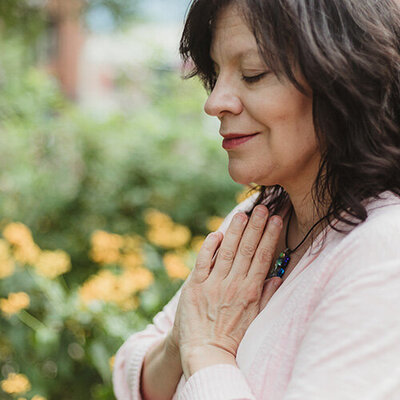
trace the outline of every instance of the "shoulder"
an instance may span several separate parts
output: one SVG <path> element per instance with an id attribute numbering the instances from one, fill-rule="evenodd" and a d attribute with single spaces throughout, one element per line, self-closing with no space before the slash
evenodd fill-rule
<path id="1" fill-rule="evenodd" d="M 365 222 L 361 223 L 346 234 L 340 234 L 336 232 L 330 232 L 332 240 L 327 246 L 327 255 L 326 259 L 330 273 L 328 273 L 330 282 L 327 287 L 334 286 L 339 287 L 344 284 L 357 281 L 375 283 L 382 277 L 389 279 L 395 279 L 400 283 L 400 248 L 399 244 L 400 232 L 400 198 L 390 194 L 382 198 L 369 201 L 367 205 L 368 217 Z"/>
<path id="2" fill-rule="evenodd" d="M 368 214 L 366 221 L 357 226 L 349 235 L 354 241 L 359 241 L 361 245 L 376 248 L 381 248 L 382 250 L 388 246 L 392 246 L 396 243 L 396 248 L 400 249 L 398 243 L 400 236 L 400 198 L 390 192 L 383 192 L 379 199 L 372 199 L 365 203 Z"/>

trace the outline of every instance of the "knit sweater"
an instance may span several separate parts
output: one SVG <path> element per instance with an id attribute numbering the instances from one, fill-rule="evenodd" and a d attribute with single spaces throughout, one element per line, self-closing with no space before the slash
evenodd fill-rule
<path id="1" fill-rule="evenodd" d="M 400 199 L 390 192 L 384 192 L 379 199 L 365 201 L 369 216 L 366 221 L 342 234 L 328 226 L 316 239 L 314 249 L 306 252 L 294 269 L 274 294 L 267 305 L 250 324 L 239 346 L 236 357 L 237 367 L 229 364 L 219 364 L 203 368 L 196 372 L 186 381 L 182 375 L 172 400 L 400 400 Z M 118 400 L 141 400 L 139 383 L 144 356 L 150 347 L 164 338 L 172 327 L 180 293 L 180 289 L 171 300 L 144 331 L 132 334 L 118 351 L 115 360 L 113 376 L 114 391 Z M 226 218 L 219 230 L 225 232 L 235 212 L 249 210 L 254 202 L 254 195 L 237 206 Z"/>

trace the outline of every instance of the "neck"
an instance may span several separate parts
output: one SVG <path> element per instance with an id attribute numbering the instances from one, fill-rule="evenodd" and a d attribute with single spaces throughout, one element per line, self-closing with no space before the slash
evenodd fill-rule
<path id="1" fill-rule="evenodd" d="M 326 210 L 318 210 L 314 204 L 311 194 L 311 190 L 305 191 L 295 191 L 288 189 L 287 191 L 289 195 L 291 203 L 293 207 L 293 212 L 290 223 L 288 244 L 292 248 L 298 244 L 305 236 L 317 221 L 326 214 Z M 324 227 L 326 223 L 322 222 L 313 228 L 312 235 L 316 236 Z"/>

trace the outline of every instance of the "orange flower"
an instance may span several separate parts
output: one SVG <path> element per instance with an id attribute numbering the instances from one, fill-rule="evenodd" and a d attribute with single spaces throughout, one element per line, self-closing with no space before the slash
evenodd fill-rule
<path id="1" fill-rule="evenodd" d="M 71 260 L 69 255 L 65 252 L 61 250 L 54 251 L 42 251 L 34 265 L 36 273 L 40 275 L 52 279 L 56 278 L 58 276 L 67 272 L 71 269 Z"/>
<path id="2" fill-rule="evenodd" d="M 25 375 L 21 374 L 11 373 L 7 376 L 7 379 L 6 379 L 1 382 L 1 387 L 4 392 L 11 394 L 17 394 L 24 393 L 30 390 L 31 389 L 31 385 L 28 379 Z"/>
<path id="3" fill-rule="evenodd" d="M 29 228 L 21 223 L 17 222 L 15 223 L 11 223 L 6 226 L 3 231 L 3 236 L 9 243 L 13 245 L 22 247 L 33 242 L 32 234 Z"/>
<path id="4" fill-rule="evenodd" d="M 177 252 L 169 252 L 164 255 L 163 260 L 167 273 L 171 279 L 178 279 L 185 280 L 190 273 L 190 268 L 186 265 L 185 260 L 185 255 L 181 253 Z"/>
<path id="5" fill-rule="evenodd" d="M 10 316 L 28 307 L 30 303 L 30 298 L 28 294 L 24 292 L 18 292 L 16 293 L 10 293 L 8 297 L 4 299 L 0 299 L 0 308 L 6 316 Z"/>
<path id="6" fill-rule="evenodd" d="M 145 220 L 149 227 L 150 228 L 147 234 L 147 237 L 150 242 L 158 246 L 165 248 L 176 248 L 184 246 L 190 241 L 191 233 L 189 229 L 182 225 L 174 223 L 169 216 L 156 210 L 150 209 L 145 213 Z"/>
<path id="7" fill-rule="evenodd" d="M 93 233 L 91 238 L 91 242 L 92 246 L 90 253 L 91 258 L 97 263 L 102 264 L 108 264 L 117 263 L 120 258 L 120 250 L 124 244 L 124 240 L 122 236 L 115 234 L 109 233 L 104 231 L 98 230 Z"/>

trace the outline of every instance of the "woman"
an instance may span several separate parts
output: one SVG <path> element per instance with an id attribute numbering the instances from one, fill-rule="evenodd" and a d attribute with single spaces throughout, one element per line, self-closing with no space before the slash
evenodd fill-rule
<path id="1" fill-rule="evenodd" d="M 196 66 L 192 74 L 200 77 L 210 92 L 204 111 L 220 120 L 223 145 L 229 156 L 229 174 L 238 183 L 259 185 L 259 191 L 232 211 L 218 231 L 208 236 L 199 253 L 195 267 L 180 291 L 144 331 L 132 335 L 117 353 L 113 378 L 116 397 L 122 399 L 260 400 L 359 399 L 400 399 L 400 198 L 400 6 L 393 0 L 194 0 L 189 11 L 180 47 L 184 59 L 191 58 Z"/>

